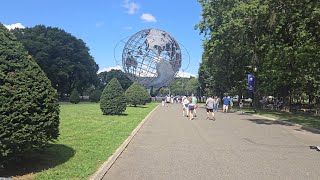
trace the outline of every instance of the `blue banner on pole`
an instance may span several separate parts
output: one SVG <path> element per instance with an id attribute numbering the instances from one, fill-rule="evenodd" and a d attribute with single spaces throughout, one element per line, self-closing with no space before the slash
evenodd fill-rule
<path id="1" fill-rule="evenodd" d="M 248 74 L 248 89 L 247 87 L 248 92 L 253 92 L 254 90 L 254 75 L 250 74 Z"/>

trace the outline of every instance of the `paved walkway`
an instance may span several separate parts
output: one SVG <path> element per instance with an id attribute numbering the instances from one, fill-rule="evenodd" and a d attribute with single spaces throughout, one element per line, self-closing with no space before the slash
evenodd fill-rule
<path id="1" fill-rule="evenodd" d="M 294 126 L 290 126 L 252 116 L 244 115 L 237 113 L 224 113 L 220 112 L 216 113 L 216 121 L 206 120 L 206 114 L 205 109 L 198 109 L 198 116 L 193 121 L 189 121 L 186 117 L 182 117 L 181 104 L 174 104 L 169 107 L 158 107 L 110 169 L 103 179 L 134 179 L 139 180 L 144 179 L 148 180 L 155 179 L 211 179 L 260 179 L 320 179 L 320 152 L 310 148 L 309 146 L 320 145 L 320 134 L 318 134 L 301 130 Z"/>

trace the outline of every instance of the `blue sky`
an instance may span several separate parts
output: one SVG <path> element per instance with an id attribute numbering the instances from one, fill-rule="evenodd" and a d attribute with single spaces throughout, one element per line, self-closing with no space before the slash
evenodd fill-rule
<path id="1" fill-rule="evenodd" d="M 1 1 L 0 12 L 0 23 L 7 25 L 19 23 L 23 26 L 28 27 L 32 27 L 39 24 L 60 28 L 83 40 L 90 49 L 91 54 L 100 68 L 100 71 L 109 69 L 118 66 L 114 58 L 114 48 L 121 40 L 130 36 L 141 30 L 149 28 L 156 28 L 166 31 L 188 50 L 190 57 L 190 64 L 186 72 L 196 75 L 201 61 L 203 36 L 199 34 L 199 30 L 195 30 L 194 26 L 201 21 L 201 7 L 197 0 L 180 1 L 166 0 L 89 0 L 8 0 Z M 186 68 L 188 62 L 182 62 L 182 69 Z"/>

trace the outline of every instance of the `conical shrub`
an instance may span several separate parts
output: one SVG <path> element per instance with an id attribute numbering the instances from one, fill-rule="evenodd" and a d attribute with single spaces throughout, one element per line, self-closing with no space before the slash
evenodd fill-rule
<path id="1" fill-rule="evenodd" d="M 59 107 L 56 90 L 52 87 L 51 83 L 45 74 L 38 65 L 27 53 L 23 47 L 9 31 L 0 23 L 0 164 L 14 157 L 16 157 L 28 151 L 42 148 L 49 142 L 58 138 L 59 132 Z"/>
<path id="2" fill-rule="evenodd" d="M 127 89 L 125 93 L 126 99 L 128 104 L 135 106 L 138 105 L 142 105 L 146 104 L 149 100 L 150 96 L 147 90 L 139 84 L 135 82 Z"/>
<path id="3" fill-rule="evenodd" d="M 74 104 L 78 104 L 80 101 L 80 95 L 78 91 L 76 90 L 78 89 L 73 89 L 73 90 L 70 95 L 69 100 L 70 102 Z"/>
<path id="4" fill-rule="evenodd" d="M 107 85 L 104 89 L 101 96 L 100 101 L 100 108 L 102 111 L 104 115 L 119 115 L 123 113 L 126 109 L 126 101 L 124 93 L 122 88 L 119 82 L 116 78 L 113 78 Z"/>

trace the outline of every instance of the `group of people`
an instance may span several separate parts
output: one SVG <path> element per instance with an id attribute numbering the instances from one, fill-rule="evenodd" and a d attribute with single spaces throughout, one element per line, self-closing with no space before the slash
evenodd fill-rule
<path id="1" fill-rule="evenodd" d="M 198 106 L 197 103 L 197 99 L 192 93 L 192 96 L 183 96 L 182 98 L 183 112 L 183 116 L 186 116 L 190 119 L 188 120 L 193 120 L 196 115 L 196 111 Z"/>
<path id="2" fill-rule="evenodd" d="M 167 106 L 168 108 L 168 104 L 173 103 L 180 103 L 182 101 L 180 96 L 171 96 L 173 95 L 169 96 L 171 95 L 167 95 L 164 97 L 162 97 L 162 107 L 163 105 L 164 107 L 167 102 Z"/>
<path id="3" fill-rule="evenodd" d="M 189 120 L 193 120 L 197 115 L 197 109 L 198 107 L 197 102 L 197 98 L 193 94 L 190 96 L 184 96 L 176 102 L 181 102 L 183 107 L 183 116 L 185 116 L 189 118 Z M 209 119 L 215 120 L 215 112 L 219 110 L 220 99 L 216 96 L 209 96 L 206 101 L 206 105 L 207 119 L 211 120 Z M 223 105 L 223 109 L 222 107 L 223 112 L 228 112 L 230 105 L 230 110 L 232 109 L 233 105 L 233 98 L 228 96 L 226 96 L 222 99 Z M 172 97 L 168 96 L 162 99 L 162 106 L 164 106 L 166 101 L 167 104 L 168 103 L 173 103 L 172 101 Z"/>
<path id="4" fill-rule="evenodd" d="M 197 102 L 197 98 L 193 95 L 188 97 L 184 96 L 182 99 L 183 111 L 183 116 L 186 116 L 190 119 L 188 120 L 193 120 L 197 113 L 197 106 L 198 108 Z M 207 115 L 207 119 L 212 119 L 213 120 L 215 119 L 214 112 L 218 110 L 219 104 L 219 98 L 216 96 L 213 97 L 209 97 L 206 101 L 206 107 Z M 210 113 L 212 117 L 213 118 L 210 118 Z"/>

